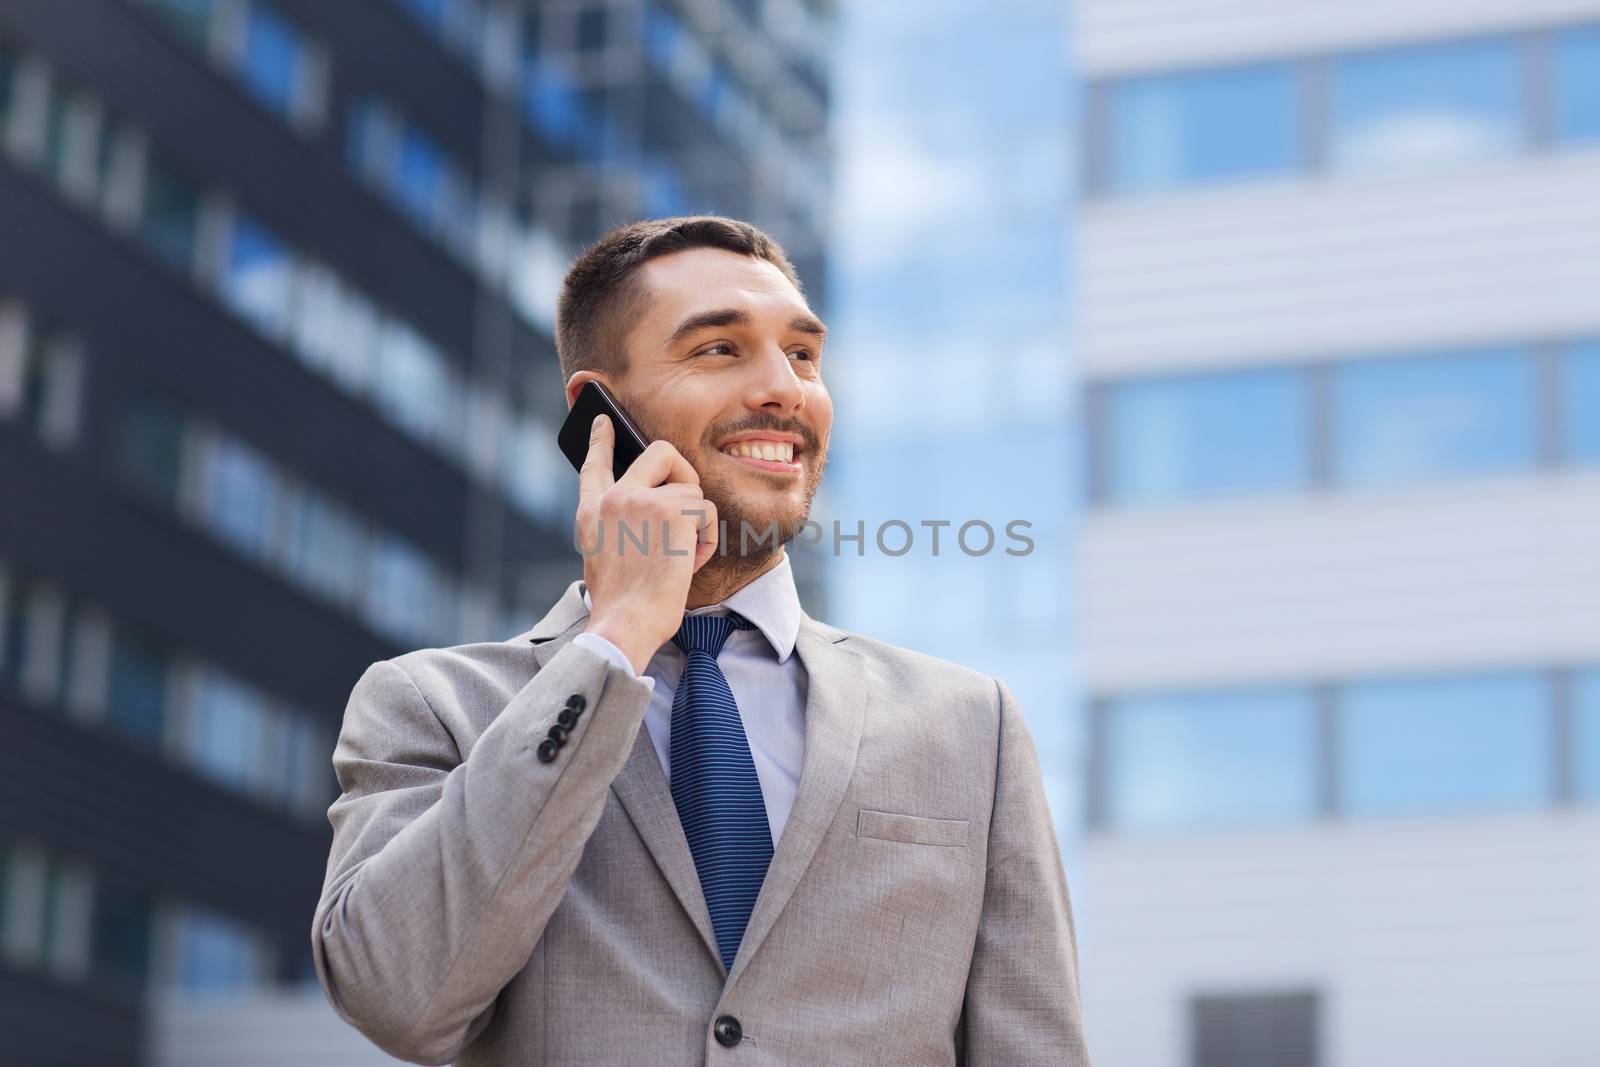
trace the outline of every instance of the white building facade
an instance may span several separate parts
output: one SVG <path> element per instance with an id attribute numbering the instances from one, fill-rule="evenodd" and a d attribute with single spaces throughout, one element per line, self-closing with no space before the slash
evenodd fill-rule
<path id="1" fill-rule="evenodd" d="M 1592 0 L 1078 0 L 1073 13 L 1074 64 L 1084 85 L 1084 176 L 1076 233 L 1076 359 L 1085 380 L 1089 490 L 1077 552 L 1077 648 L 1091 721 L 1087 828 L 1074 881 L 1082 912 L 1085 1011 L 1096 1061 L 1121 1067 L 1575 1066 L 1600 1062 L 1600 500 L 1600 4 Z"/>

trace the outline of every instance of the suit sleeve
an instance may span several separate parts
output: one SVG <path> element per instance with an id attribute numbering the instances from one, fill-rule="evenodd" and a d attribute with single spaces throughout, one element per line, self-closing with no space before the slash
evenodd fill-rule
<path id="1" fill-rule="evenodd" d="M 592 649 L 571 644 L 561 650 L 518 692 L 462 760 L 453 738 L 402 664 L 392 659 L 371 665 L 352 690 L 332 762 L 343 792 L 329 811 L 334 833 L 326 880 L 313 922 L 312 945 L 317 975 L 335 1010 L 381 1048 L 408 1061 L 447 1064 L 488 1025 L 499 992 L 528 961 L 599 820 L 609 787 L 629 756 L 651 688 Z M 542 762 L 535 751 L 573 693 L 587 704 L 553 762 Z"/>
<path id="2" fill-rule="evenodd" d="M 962 1063 L 968 1067 L 1086 1067 L 1090 1064 L 1083 1031 L 1075 930 L 1067 884 L 1035 749 L 1015 698 L 1005 683 L 995 680 L 999 697 L 999 729 L 995 794 L 989 833 L 986 886 L 961 1022 L 964 1037 Z"/>

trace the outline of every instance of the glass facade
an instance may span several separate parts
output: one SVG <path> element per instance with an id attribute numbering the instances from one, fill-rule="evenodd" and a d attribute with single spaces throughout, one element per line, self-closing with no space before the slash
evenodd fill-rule
<path id="1" fill-rule="evenodd" d="M 1109 385 L 1106 400 L 1106 486 L 1112 498 L 1129 503 L 1161 499 L 1300 488 L 1310 478 L 1309 425 L 1311 410 L 1307 377 L 1293 368 L 1134 381 Z"/>
<path id="2" fill-rule="evenodd" d="M 1097 386 L 1102 400 L 1090 428 L 1089 452 L 1097 501 L 1130 505 L 1307 489 L 1325 483 L 1343 489 L 1534 470 L 1546 463 L 1588 465 L 1600 458 L 1600 342 L 1581 340 L 1555 346 L 1553 394 L 1559 411 L 1560 438 L 1550 459 L 1542 457 L 1540 359 L 1532 345 L 1359 359 L 1249 371 L 1230 370 L 1114 381 Z"/>
<path id="3" fill-rule="evenodd" d="M 1533 150 L 1540 142 L 1577 143 L 1600 139 L 1600 25 L 1590 24 L 1511 35 L 1487 36 L 1304 57 L 1280 62 L 1144 74 L 1101 83 L 1088 147 L 1094 191 L 1123 193 L 1242 180 L 1295 172 L 1388 172 L 1501 158 Z"/>
<path id="4" fill-rule="evenodd" d="M 1575 793 L 1580 799 L 1600 803 L 1600 667 L 1576 673 L 1573 683 L 1574 735 L 1573 756 Z"/>
<path id="5" fill-rule="evenodd" d="M 1106 108 L 1107 147 L 1105 164 L 1109 185 L 1124 192 L 1156 189 L 1175 185 L 1287 173 L 1299 166 L 1301 151 L 1298 79 L 1290 64 L 1276 63 L 1130 79 L 1110 86 Z"/>
<path id="6" fill-rule="evenodd" d="M 1569 347 L 1566 352 L 1561 395 L 1562 410 L 1561 419 L 1565 437 L 1564 450 L 1567 457 L 1575 461 L 1589 464 L 1600 463 L 1600 341 L 1591 341 Z"/>
<path id="7" fill-rule="evenodd" d="M 1552 135 L 1559 141 L 1586 142 L 1600 140 L 1600 25 L 1562 30 L 1554 35 L 1551 60 L 1553 83 Z"/>
<path id="8" fill-rule="evenodd" d="M 1335 168 L 1345 170 L 1379 170 L 1480 159 L 1516 152 L 1524 136 L 1526 111 L 1518 42 L 1509 37 L 1389 49 L 1338 57 L 1331 62 L 1329 112 L 1329 160 Z"/>
<path id="9" fill-rule="evenodd" d="M 1402 815 L 1449 811 L 1526 807 L 1549 803 L 1554 795 L 1549 679 L 1530 673 L 1470 677 L 1389 680 L 1352 684 L 1341 695 L 1340 741 L 1341 807 L 1353 815 Z"/>
<path id="10" fill-rule="evenodd" d="M 1533 362 L 1526 350 L 1499 350 L 1342 363 L 1333 367 L 1334 463 L 1336 480 L 1351 486 L 1532 468 L 1538 455 L 1536 378 Z"/>
<path id="11" fill-rule="evenodd" d="M 1239 691 L 1131 698 L 1109 703 L 1105 733 L 1106 817 L 1119 828 L 1138 830 L 1283 821 L 1310 818 L 1317 807 L 1316 746 L 1317 726 L 1313 696 L 1305 689 Z"/>
<path id="12" fill-rule="evenodd" d="M 1099 783 L 1090 804 L 1094 824 L 1120 831 L 1253 825 L 1325 816 L 1362 819 L 1525 809 L 1552 805 L 1560 798 L 1558 767 L 1571 765 L 1574 794 L 1581 804 L 1600 800 L 1600 668 L 1587 667 L 1572 674 L 1572 736 L 1563 742 L 1555 727 L 1558 675 L 1551 669 L 1345 680 L 1326 687 L 1325 719 L 1313 687 L 1221 688 L 1126 696 L 1106 700 L 1097 719 Z"/>

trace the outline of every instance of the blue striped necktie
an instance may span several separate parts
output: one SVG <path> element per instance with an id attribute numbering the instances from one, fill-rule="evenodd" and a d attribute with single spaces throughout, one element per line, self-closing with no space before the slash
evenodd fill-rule
<path id="1" fill-rule="evenodd" d="M 733 629 L 752 629 L 753 625 L 733 612 L 726 615 L 686 615 L 673 640 L 686 659 L 674 694 L 669 743 L 672 794 L 698 873 L 725 969 L 730 971 L 773 853 L 771 834 L 759 782 L 738 708 L 717 657 Z"/>

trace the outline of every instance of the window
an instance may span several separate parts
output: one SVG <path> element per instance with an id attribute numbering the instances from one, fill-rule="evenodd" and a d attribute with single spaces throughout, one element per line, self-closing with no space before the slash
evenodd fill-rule
<path id="1" fill-rule="evenodd" d="M 209 912 L 185 908 L 172 913 L 169 926 L 171 970 L 164 984 L 191 994 L 215 994 L 236 993 L 260 986 L 270 981 L 272 970 L 272 951 L 267 940 L 243 924 Z"/>
<path id="2" fill-rule="evenodd" d="M 289 571 L 301 582 L 337 603 L 354 606 L 359 603 L 363 587 L 362 570 L 366 541 L 364 526 L 356 516 L 337 502 L 314 490 L 302 489 L 297 498 L 288 554 Z"/>
<path id="3" fill-rule="evenodd" d="M 220 0 L 153 0 L 154 5 L 192 46 L 203 49 L 209 48 Z"/>
<path id="4" fill-rule="evenodd" d="M 379 367 L 374 385 L 377 404 L 384 414 L 407 431 L 424 440 L 437 441 L 447 440 L 454 432 L 454 414 L 451 409 L 457 398 L 453 378 L 443 356 L 417 332 L 398 320 L 389 320 L 382 326 L 378 343 Z"/>
<path id="5" fill-rule="evenodd" d="M 370 388 L 375 372 L 378 314 L 368 300 L 341 281 L 333 271 L 319 265 L 309 265 L 301 271 L 298 289 L 298 303 L 293 319 L 296 348 L 304 361 L 351 393 L 364 396 Z"/>
<path id="6" fill-rule="evenodd" d="M 247 214 L 235 212 L 228 230 L 227 250 L 220 286 L 224 301 L 268 336 L 279 337 L 285 333 L 289 324 L 294 265 L 293 258 L 284 243 L 261 223 Z"/>
<path id="7" fill-rule="evenodd" d="M 181 498 L 183 481 L 185 421 L 181 413 L 165 404 L 147 397 L 133 396 L 127 402 L 123 415 L 118 449 L 120 466 L 132 482 L 169 507 L 176 509 Z"/>
<path id="8" fill-rule="evenodd" d="M 200 219 L 201 194 L 198 187 L 159 157 L 150 157 L 144 178 L 144 200 L 139 230 L 156 254 L 174 268 L 189 276 L 195 270 Z"/>
<path id="9" fill-rule="evenodd" d="M 293 118 L 296 112 L 302 65 L 305 61 L 305 45 L 298 31 L 274 9 L 260 0 L 251 0 L 245 20 L 240 61 L 240 73 L 245 83 L 260 100 L 284 117 Z"/>
<path id="10" fill-rule="evenodd" d="M 253 792 L 265 786 L 264 761 L 274 711 L 264 693 L 215 668 L 203 667 L 197 671 L 192 702 L 188 710 L 182 742 L 182 754 L 192 766 L 221 785 L 241 792 Z"/>
<path id="11" fill-rule="evenodd" d="M 1492 350 L 1355 362 L 1336 366 L 1333 371 L 1334 419 L 1333 459 L 1338 480 L 1353 484 L 1375 484 L 1420 478 L 1471 475 L 1532 467 L 1537 458 L 1536 387 L 1533 363 L 1523 350 Z"/>
<path id="12" fill-rule="evenodd" d="M 1318 1055 L 1319 998 L 1315 992 L 1278 992 L 1258 994 L 1197 995 L 1190 1002 L 1192 1067 L 1316 1067 L 1321 1062 Z"/>
<path id="13" fill-rule="evenodd" d="M 1137 191 L 1191 183 L 1285 173 L 1294 170 L 1301 161 L 1298 83 L 1292 65 L 1276 63 L 1130 79 L 1108 86 L 1105 93 L 1103 183 L 1115 191 Z"/>
<path id="14" fill-rule="evenodd" d="M 25 844 L 0 842 L 0 956 L 17 966 L 46 969 L 62 977 L 77 978 L 87 969 L 90 913 L 94 890 L 86 871 L 77 863 L 68 863 Z"/>
<path id="15" fill-rule="evenodd" d="M 50 445 L 67 448 L 76 438 L 80 420 L 83 367 L 82 354 L 76 338 L 66 332 L 41 330 L 18 301 L 0 302 L 0 419 L 20 419 Z"/>
<path id="16" fill-rule="evenodd" d="M 1565 433 L 1565 456 L 1583 462 L 1600 462 L 1600 341 L 1592 341 L 1569 347 L 1565 353 L 1562 396 L 1564 408 L 1562 416 Z"/>
<path id="17" fill-rule="evenodd" d="M 1600 667 L 1575 674 L 1573 689 L 1575 736 L 1575 790 L 1578 797 L 1589 801 L 1600 802 Z"/>
<path id="18" fill-rule="evenodd" d="M 119 882 L 111 881 L 100 884 L 95 901 L 93 927 L 93 959 L 95 970 L 104 975 L 111 976 L 142 987 L 149 979 L 152 960 L 152 905 L 146 894 Z"/>
<path id="19" fill-rule="evenodd" d="M 115 731 L 152 749 L 162 748 L 166 729 L 169 659 L 166 650 L 119 627 L 114 633 L 110 658 L 107 721 Z"/>
<path id="20" fill-rule="evenodd" d="M 439 620 L 433 569 L 424 555 L 413 547 L 391 536 L 379 534 L 373 538 L 368 559 L 367 616 L 380 631 L 400 639 L 409 639 L 427 633 Z"/>
<path id="21" fill-rule="evenodd" d="M 215 436 L 205 451 L 205 475 L 198 516 L 228 543 L 253 558 L 264 561 L 271 555 L 274 545 L 282 491 L 281 478 L 273 464 L 258 450 L 234 438 Z"/>
<path id="22" fill-rule="evenodd" d="M 94 204 L 109 174 L 112 142 L 99 100 L 77 87 L 57 84 L 49 96 L 46 115 L 45 141 L 43 167 L 63 191 L 82 203 Z"/>
<path id="23" fill-rule="evenodd" d="M 0 33 L 0 146 L 5 145 L 8 124 L 14 107 L 17 94 L 16 84 L 19 56 L 15 46 Z"/>
<path id="24" fill-rule="evenodd" d="M 1600 140 L 1600 24 L 1563 31 L 1555 34 L 1552 51 L 1553 99 L 1552 134 L 1559 141 L 1585 141 Z"/>
<path id="25" fill-rule="evenodd" d="M 1219 493 L 1289 489 L 1307 484 L 1310 474 L 1309 422 L 1310 400 L 1306 374 L 1298 369 L 1274 369 L 1226 374 L 1131 381 L 1110 386 L 1106 397 L 1105 472 L 1108 494 L 1119 501 L 1145 501 Z"/>
<path id="26" fill-rule="evenodd" d="M 1335 58 L 1331 66 L 1329 158 L 1335 168 L 1350 170 L 1396 169 L 1443 162 L 1473 160 L 1511 153 L 1519 148 L 1524 128 L 1523 78 L 1519 64 L 1517 42 L 1507 37 L 1388 49 Z"/>
<path id="27" fill-rule="evenodd" d="M 1344 687 L 1340 694 L 1339 757 L 1342 808 L 1355 815 L 1396 814 L 1529 806 L 1547 802 L 1553 793 L 1548 679 L 1529 672 L 1462 677 L 1401 679 L 1359 683 Z"/>
<path id="28" fill-rule="evenodd" d="M 1266 822 L 1312 817 L 1318 801 L 1315 702 L 1310 691 L 1299 689 L 1262 689 L 1148 696 L 1112 701 L 1105 716 L 1105 817 L 1115 827 L 1146 829 Z"/>
<path id="29" fill-rule="evenodd" d="M 442 195 L 444 164 L 443 156 L 436 143 L 409 125 L 401 135 L 397 164 L 393 176 L 392 191 L 402 206 L 418 221 L 431 228 L 436 222 Z"/>

